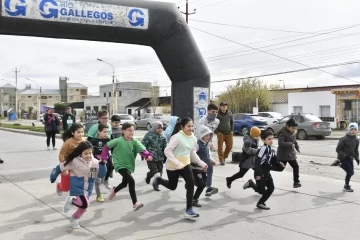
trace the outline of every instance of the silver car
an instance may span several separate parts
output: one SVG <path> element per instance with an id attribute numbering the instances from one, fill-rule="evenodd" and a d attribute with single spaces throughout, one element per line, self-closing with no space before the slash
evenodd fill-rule
<path id="1" fill-rule="evenodd" d="M 114 114 L 117 115 L 120 117 L 120 125 L 121 125 L 126 122 L 133 124 L 135 123 L 135 120 L 133 116 L 126 114 Z"/>
<path id="2" fill-rule="evenodd" d="M 163 124 L 164 129 L 168 126 L 169 122 L 168 121 L 164 116 L 165 115 L 160 114 L 146 113 L 142 118 L 138 118 L 135 122 L 135 129 L 144 128 L 150 130 L 151 128 L 152 123 L 156 121 L 161 121 Z"/>
<path id="3" fill-rule="evenodd" d="M 295 119 L 298 124 L 297 138 L 303 140 L 310 136 L 314 136 L 318 139 L 324 139 L 326 136 L 330 136 L 332 132 L 329 122 L 324 122 L 318 117 L 311 114 L 301 113 L 295 115 L 295 114 L 284 117 L 282 119 L 275 123 L 268 125 L 267 129 L 272 131 L 276 136 L 280 129 L 286 126 L 286 122 L 291 118 Z"/>

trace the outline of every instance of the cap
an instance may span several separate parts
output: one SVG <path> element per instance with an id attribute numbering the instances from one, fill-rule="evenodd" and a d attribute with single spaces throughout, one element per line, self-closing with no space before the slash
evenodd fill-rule
<path id="1" fill-rule="evenodd" d="M 220 106 L 226 106 L 229 105 L 225 102 L 222 102 L 221 101 Z"/>

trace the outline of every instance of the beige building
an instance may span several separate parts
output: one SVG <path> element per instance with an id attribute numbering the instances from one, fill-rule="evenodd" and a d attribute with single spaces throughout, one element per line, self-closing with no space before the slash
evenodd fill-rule
<path id="1" fill-rule="evenodd" d="M 19 109 L 27 111 L 29 110 L 29 107 L 34 107 L 34 111 L 38 111 L 39 105 L 41 106 L 45 105 L 46 106 L 53 106 L 58 103 L 61 103 L 61 95 L 59 90 L 45 89 L 40 89 L 40 93 L 37 89 L 26 89 L 18 93 L 18 97 Z M 38 101 L 40 95 L 40 104 Z"/>
<path id="2" fill-rule="evenodd" d="M 84 102 L 84 100 L 88 95 L 88 87 L 78 83 L 67 83 L 67 101 L 68 103 L 79 102 Z"/>

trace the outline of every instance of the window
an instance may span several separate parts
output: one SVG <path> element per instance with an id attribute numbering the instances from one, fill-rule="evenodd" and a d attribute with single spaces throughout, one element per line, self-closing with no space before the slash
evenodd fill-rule
<path id="1" fill-rule="evenodd" d="M 106 97 L 106 93 L 104 93 L 104 97 Z"/>
<path id="2" fill-rule="evenodd" d="M 32 96 L 28 96 L 28 98 L 32 98 Z"/>
<path id="3" fill-rule="evenodd" d="M 81 91 L 78 89 L 76 89 L 76 91 Z"/>
<path id="4" fill-rule="evenodd" d="M 320 106 L 320 117 L 331 117 L 330 114 L 330 106 Z"/>
<path id="5" fill-rule="evenodd" d="M 47 96 L 41 96 L 41 99 L 47 99 Z"/>
<path id="6" fill-rule="evenodd" d="M 87 93 L 87 89 L 81 89 L 80 91 L 80 95 L 89 95 Z"/>
<path id="7" fill-rule="evenodd" d="M 145 114 L 144 119 L 151 118 L 151 114 Z"/>
<path id="8" fill-rule="evenodd" d="M 301 106 L 294 106 L 293 109 L 293 113 L 296 114 L 304 112 L 303 111 L 303 107 Z"/>
<path id="9" fill-rule="evenodd" d="M 52 98 L 52 96 L 47 97 L 50 98 Z"/>
<path id="10" fill-rule="evenodd" d="M 111 92 L 109 92 L 109 97 L 111 97 Z"/>
<path id="11" fill-rule="evenodd" d="M 106 106 L 102 106 L 101 109 L 106 109 L 107 111 L 108 107 Z"/>
<path id="12" fill-rule="evenodd" d="M 119 95 L 117 96 L 121 97 L 122 96 L 122 92 L 120 91 L 119 90 Z"/>
<path id="13" fill-rule="evenodd" d="M 99 111 L 99 107 L 97 106 L 95 106 L 93 107 L 95 112 L 98 112 Z"/>
<path id="14" fill-rule="evenodd" d="M 279 123 L 285 123 L 291 118 L 288 116 L 286 117 L 285 117 L 279 121 L 281 122 Z"/>
<path id="15" fill-rule="evenodd" d="M 90 108 L 92 107 L 88 106 L 87 105 L 86 110 L 90 111 L 92 109 Z"/>
<path id="16" fill-rule="evenodd" d="M 132 109 L 129 109 L 127 110 L 129 115 L 132 115 Z M 121 91 L 120 92 L 121 94 Z"/>

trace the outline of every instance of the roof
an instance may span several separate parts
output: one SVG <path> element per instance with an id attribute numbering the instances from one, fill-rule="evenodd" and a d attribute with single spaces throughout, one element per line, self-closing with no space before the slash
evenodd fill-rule
<path id="1" fill-rule="evenodd" d="M 43 95 L 60 95 L 60 90 L 56 89 L 41 89 L 41 90 L 40 94 Z M 19 91 L 19 95 L 33 95 L 38 94 L 38 90 L 36 89 L 27 89 L 25 90 L 24 90 L 20 92 Z"/>
<path id="2" fill-rule="evenodd" d="M 16 87 L 8 83 L 0 87 L 1 88 L 16 88 Z"/>
<path id="3" fill-rule="evenodd" d="M 151 105 L 151 99 L 149 98 L 142 98 L 135 102 L 134 102 L 127 106 L 125 107 L 128 108 L 137 107 L 142 108 L 149 107 L 147 106 Z M 164 105 L 171 104 L 171 96 L 166 96 L 168 97 L 159 97 L 159 105 Z"/>
<path id="4" fill-rule="evenodd" d="M 335 89 L 337 90 L 346 89 L 359 89 L 360 85 L 358 84 L 356 85 L 341 85 L 327 86 L 315 87 L 299 88 L 287 89 L 283 89 L 269 90 L 273 93 L 272 98 L 272 102 L 273 104 L 277 104 L 288 103 L 288 94 L 290 93 L 305 92 L 317 92 L 330 91 L 330 92 Z"/>
<path id="5" fill-rule="evenodd" d="M 70 88 L 88 88 L 88 87 L 83 85 L 79 83 L 67 83 L 67 87 Z"/>

